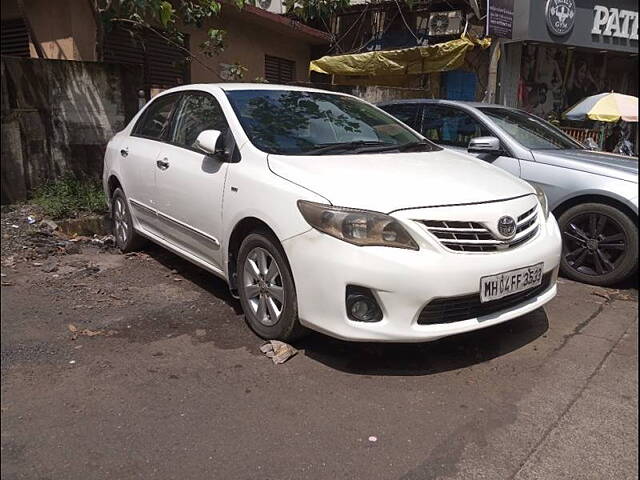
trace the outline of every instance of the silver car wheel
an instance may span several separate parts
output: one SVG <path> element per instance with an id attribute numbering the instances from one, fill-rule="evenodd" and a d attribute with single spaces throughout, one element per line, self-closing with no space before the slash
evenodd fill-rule
<path id="1" fill-rule="evenodd" d="M 244 292 L 252 314 L 259 322 L 266 326 L 272 326 L 279 322 L 284 308 L 285 294 L 280 269 L 274 257 L 264 248 L 257 247 L 249 252 L 243 266 L 243 272 Z"/>
<path id="2" fill-rule="evenodd" d="M 130 227 L 127 218 L 126 211 L 126 207 L 122 198 L 119 197 L 114 200 L 114 225 L 115 235 L 117 240 L 120 245 L 125 245 L 127 241 L 129 235 L 129 231 Z"/>

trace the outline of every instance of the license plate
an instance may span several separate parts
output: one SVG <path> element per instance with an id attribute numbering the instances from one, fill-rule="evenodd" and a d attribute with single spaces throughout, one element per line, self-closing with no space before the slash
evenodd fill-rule
<path id="1" fill-rule="evenodd" d="M 539 286 L 542 281 L 542 276 L 543 262 L 535 265 L 522 268 L 490 276 L 482 277 L 480 281 L 480 292 L 481 302 L 483 303 L 495 300 Z"/>

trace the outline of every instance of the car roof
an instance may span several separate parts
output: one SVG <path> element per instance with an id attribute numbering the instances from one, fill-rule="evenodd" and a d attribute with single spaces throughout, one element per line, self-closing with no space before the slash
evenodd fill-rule
<path id="1" fill-rule="evenodd" d="M 514 109 L 507 106 L 480 102 L 462 101 L 454 100 L 432 99 L 415 98 L 411 99 L 395 100 L 377 103 L 378 106 L 384 106 L 400 104 L 435 104 L 459 106 L 471 108 L 488 107 L 506 109 Z"/>
<path id="2" fill-rule="evenodd" d="M 285 85 L 266 83 L 195 83 L 182 85 L 163 91 L 163 94 L 177 91 L 190 90 L 198 90 L 211 91 L 216 89 L 226 91 L 251 90 L 270 90 L 293 91 L 316 92 L 347 96 L 352 96 L 343 93 L 302 86 Z"/>

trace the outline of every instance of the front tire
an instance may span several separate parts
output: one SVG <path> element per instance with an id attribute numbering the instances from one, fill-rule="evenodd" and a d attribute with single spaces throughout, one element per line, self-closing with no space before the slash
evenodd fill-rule
<path id="1" fill-rule="evenodd" d="M 111 212 L 113 225 L 113 231 L 117 247 L 124 253 L 132 252 L 141 248 L 145 243 L 145 239 L 135 232 L 132 219 L 127 201 L 123 191 L 118 187 L 112 195 L 111 206 Z"/>
<path id="2" fill-rule="evenodd" d="M 612 286 L 626 279 L 638 268 L 638 227 L 628 215 L 613 206 L 597 203 L 585 203 L 570 208 L 559 217 L 558 222 L 563 237 L 563 250 L 560 264 L 563 275 L 571 279 L 600 286 Z"/>
<path id="3" fill-rule="evenodd" d="M 237 267 L 238 277 L 238 291 L 247 324 L 261 338 L 269 340 L 274 339 L 289 342 L 301 337 L 305 332 L 298 319 L 297 302 L 295 287 L 287 259 L 278 241 L 269 232 L 255 232 L 248 235 L 242 243 L 239 251 Z"/>

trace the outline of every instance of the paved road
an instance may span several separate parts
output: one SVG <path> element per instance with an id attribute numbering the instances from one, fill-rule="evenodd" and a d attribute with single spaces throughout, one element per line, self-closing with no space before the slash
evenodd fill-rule
<path id="1" fill-rule="evenodd" d="M 3 268 L 2 305 L 2 478 L 9 479 L 377 479 L 633 479 L 638 475 L 637 286 L 613 292 L 561 280 L 559 296 L 544 309 L 491 329 L 420 345 L 349 344 L 315 334 L 295 345 L 302 351 L 284 365 L 276 366 L 258 352 L 260 342 L 244 326 L 239 308 L 220 281 L 156 247 L 131 257 L 95 252 L 61 256 L 55 273 L 26 262 Z"/>

